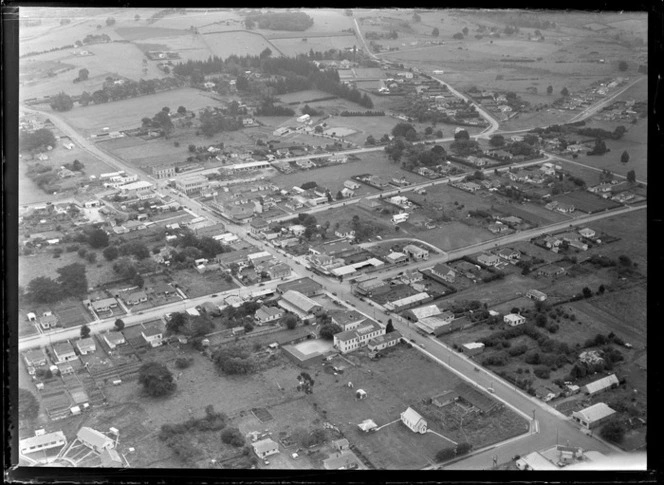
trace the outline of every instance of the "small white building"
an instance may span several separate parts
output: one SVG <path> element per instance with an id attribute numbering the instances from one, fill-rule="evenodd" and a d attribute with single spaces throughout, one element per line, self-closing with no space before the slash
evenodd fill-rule
<path id="1" fill-rule="evenodd" d="M 504 322 L 511 326 L 517 326 L 525 323 L 527 319 L 523 316 L 518 314 L 515 314 L 511 313 L 504 316 Z"/>
<path id="2" fill-rule="evenodd" d="M 96 350 L 96 345 L 94 339 L 90 337 L 86 338 L 83 338 L 77 341 L 76 345 L 79 351 L 82 355 L 86 355 L 90 353 L 94 353 Z"/>
<path id="3" fill-rule="evenodd" d="M 604 422 L 617 411 L 614 410 L 604 403 L 597 403 L 589 407 L 572 413 L 572 419 L 586 429 L 591 429 L 599 425 Z"/>
<path id="4" fill-rule="evenodd" d="M 125 344 L 126 342 L 124 335 L 120 332 L 116 331 L 112 331 L 103 335 L 103 339 L 111 350 L 113 350 L 119 345 Z"/>
<path id="5" fill-rule="evenodd" d="M 33 453 L 59 447 L 64 447 L 67 443 L 66 437 L 62 431 L 57 431 L 52 433 L 42 434 L 37 434 L 32 437 L 20 440 L 19 443 L 19 450 L 21 454 L 26 454 Z"/>
<path id="6" fill-rule="evenodd" d="M 163 331 L 155 326 L 149 326 L 142 331 L 141 334 L 146 341 L 153 347 L 157 347 L 162 345 Z"/>
<path id="7" fill-rule="evenodd" d="M 392 215 L 392 223 L 396 225 L 407 221 L 409 217 L 409 213 L 401 213 L 397 214 Z"/>
<path id="8" fill-rule="evenodd" d="M 265 439 L 257 441 L 252 444 L 254 451 L 259 458 L 264 459 L 269 456 L 274 454 L 279 453 L 279 449 L 278 444 L 269 438 L 265 438 Z"/>
<path id="9" fill-rule="evenodd" d="M 401 413 L 401 420 L 408 428 L 417 433 L 424 434 L 427 432 L 427 423 L 422 416 L 409 406 L 407 410 Z"/>

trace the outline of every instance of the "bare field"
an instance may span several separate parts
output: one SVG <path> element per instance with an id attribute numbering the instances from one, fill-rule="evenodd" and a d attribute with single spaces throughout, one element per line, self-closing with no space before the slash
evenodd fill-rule
<path id="1" fill-rule="evenodd" d="M 218 103 L 206 92 L 191 88 L 184 88 L 135 98 L 96 105 L 90 105 L 86 107 L 77 107 L 72 110 L 59 114 L 80 131 L 88 135 L 102 132 L 103 127 L 109 127 L 109 131 L 114 131 L 139 127 L 143 117 L 151 117 L 165 106 L 169 106 L 174 111 L 180 104 L 193 111 Z"/>

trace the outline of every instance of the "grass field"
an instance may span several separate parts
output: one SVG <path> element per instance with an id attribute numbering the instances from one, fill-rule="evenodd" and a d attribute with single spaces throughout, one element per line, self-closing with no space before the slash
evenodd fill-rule
<path id="1" fill-rule="evenodd" d="M 455 221 L 444 223 L 438 223 L 435 229 L 420 231 L 410 231 L 418 238 L 430 243 L 444 251 L 448 251 L 489 240 L 497 237 L 487 230 L 467 225 L 462 222 Z"/>
<path id="2" fill-rule="evenodd" d="M 86 107 L 77 107 L 67 112 L 61 113 L 62 117 L 79 131 L 88 135 L 100 133 L 104 127 L 108 127 L 110 131 L 114 131 L 140 127 L 142 117 L 152 117 L 164 107 L 169 106 L 172 110 L 176 110 L 178 106 L 182 105 L 193 111 L 218 103 L 203 91 L 190 88 L 184 88 L 141 97 L 96 105 L 90 105 Z"/>
<path id="3" fill-rule="evenodd" d="M 188 269 L 184 270 L 179 270 L 173 274 L 173 279 L 189 298 L 194 298 L 214 293 L 222 292 L 237 287 L 235 283 L 227 283 L 223 277 L 224 273 L 219 271 L 213 272 L 208 272 L 201 275 L 195 269 Z"/>
<path id="4" fill-rule="evenodd" d="M 91 265 L 78 256 L 76 252 L 63 252 L 59 258 L 54 258 L 51 252 L 42 250 L 42 252 L 27 256 L 20 256 L 19 260 L 18 277 L 18 285 L 25 286 L 33 279 L 39 276 L 44 276 L 53 278 L 57 278 L 57 269 L 73 263 L 80 262 L 85 264 L 88 286 L 92 287 L 96 285 L 116 278 L 110 264 L 102 257 L 99 251 L 97 255 L 97 263 Z"/>
<path id="5" fill-rule="evenodd" d="M 169 50 L 176 51 L 180 54 L 180 59 L 174 62 L 185 62 L 190 59 L 193 60 L 207 60 L 212 53 L 206 44 L 204 36 L 180 35 L 175 36 L 161 37 L 150 38 L 140 42 L 135 42 L 136 46 L 143 51 L 154 50 Z M 149 62 L 149 64 L 156 66 L 157 62 Z"/>
<path id="6" fill-rule="evenodd" d="M 207 33 L 200 36 L 202 41 L 210 50 L 212 55 L 216 55 L 224 59 L 232 55 L 242 56 L 251 55 L 259 55 L 264 49 L 269 48 L 274 52 L 274 47 L 259 35 L 246 31 L 241 32 L 215 33 Z"/>
<path id="7" fill-rule="evenodd" d="M 587 213 L 594 213 L 618 207 L 620 207 L 620 204 L 616 202 L 602 198 L 584 190 L 580 190 L 558 196 L 553 199 L 561 203 L 572 204 L 574 205 L 577 211 L 581 211 Z"/>
<path id="8" fill-rule="evenodd" d="M 307 37 L 307 31 L 300 33 L 303 37 L 283 39 L 273 38 L 270 41 L 276 46 L 287 56 L 295 56 L 301 54 L 308 54 L 311 49 L 322 52 L 331 49 L 343 50 L 348 47 L 356 46 L 361 48 L 354 34 L 350 34 L 343 36 L 317 37 Z M 301 39 L 307 38 L 306 43 Z"/>

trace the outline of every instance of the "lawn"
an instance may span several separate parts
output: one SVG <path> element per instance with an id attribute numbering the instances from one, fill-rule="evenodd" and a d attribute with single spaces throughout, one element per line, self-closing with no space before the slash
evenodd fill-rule
<path id="1" fill-rule="evenodd" d="M 88 135 L 102 132 L 102 128 L 108 127 L 110 131 L 115 131 L 139 127 L 143 117 L 151 117 L 165 106 L 169 106 L 172 110 L 176 110 L 178 106 L 183 105 L 189 110 L 195 111 L 210 105 L 214 105 L 218 103 L 207 93 L 190 87 L 135 98 L 84 107 L 76 107 L 70 111 L 59 114 L 79 131 Z"/>

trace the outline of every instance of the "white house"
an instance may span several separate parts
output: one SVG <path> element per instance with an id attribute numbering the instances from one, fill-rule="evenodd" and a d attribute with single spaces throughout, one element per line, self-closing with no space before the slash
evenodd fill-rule
<path id="1" fill-rule="evenodd" d="M 69 341 L 60 342 L 53 345 L 53 348 L 56 359 L 56 363 L 68 362 L 69 361 L 76 360 L 77 358 L 74 348 Z"/>
<path id="2" fill-rule="evenodd" d="M 593 230 L 589 228 L 583 228 L 578 231 L 578 232 L 581 236 L 587 238 L 591 238 L 595 236 L 596 234 L 597 233 Z"/>
<path id="3" fill-rule="evenodd" d="M 402 336 L 398 331 L 394 331 L 377 337 L 370 339 L 367 344 L 368 349 L 373 352 L 379 351 L 384 349 L 395 345 L 401 340 Z"/>
<path id="4" fill-rule="evenodd" d="M 589 407 L 572 413 L 572 419 L 586 429 L 591 429 L 598 426 L 600 424 L 605 421 L 617 411 L 614 410 L 604 403 L 597 403 Z"/>
<path id="5" fill-rule="evenodd" d="M 96 350 L 96 345 L 94 339 L 90 337 L 84 338 L 77 341 L 76 345 L 79 351 L 82 355 L 86 355 L 89 353 L 94 353 Z"/>
<path id="6" fill-rule="evenodd" d="M 279 449 L 278 444 L 269 438 L 265 438 L 265 439 L 257 441 L 252 444 L 254 451 L 259 458 L 263 459 L 269 456 L 274 454 L 279 453 Z"/>
<path id="7" fill-rule="evenodd" d="M 392 217 L 392 223 L 396 225 L 404 222 L 408 220 L 410 214 L 406 213 L 401 213 L 399 214 L 394 214 Z"/>
<path id="8" fill-rule="evenodd" d="M 114 440 L 100 432 L 88 427 L 82 427 L 76 435 L 78 440 L 84 445 L 96 452 L 100 454 L 103 450 L 112 449 L 115 447 Z"/>
<path id="9" fill-rule="evenodd" d="M 407 410 L 401 413 L 401 420 L 408 428 L 417 433 L 424 434 L 427 432 L 427 423 L 422 416 L 410 407 L 408 407 Z"/>
<path id="10" fill-rule="evenodd" d="M 526 322 L 526 318 L 518 314 L 515 314 L 511 313 L 504 316 L 504 322 L 511 326 L 517 326 L 525 323 Z"/>
<path id="11" fill-rule="evenodd" d="M 414 259 L 419 260 L 427 260 L 429 257 L 429 251 L 414 245 L 408 245 L 403 248 L 404 252 Z"/>
<path id="12" fill-rule="evenodd" d="M 284 310 L 280 308 L 275 307 L 261 306 L 255 313 L 254 318 L 256 322 L 260 325 L 273 321 L 278 320 L 285 314 Z"/>
<path id="13" fill-rule="evenodd" d="M 124 335 L 121 333 L 116 331 L 112 331 L 104 334 L 103 338 L 106 343 L 111 350 L 115 349 L 119 345 L 125 344 L 126 342 Z"/>
<path id="14" fill-rule="evenodd" d="M 163 331 L 155 326 L 150 326 L 142 330 L 141 334 L 146 341 L 153 347 L 157 347 L 162 345 Z"/>
<path id="15" fill-rule="evenodd" d="M 343 184 L 345 188 L 347 188 L 351 190 L 356 190 L 360 188 L 360 184 L 354 181 L 350 180 L 346 180 Z"/>

